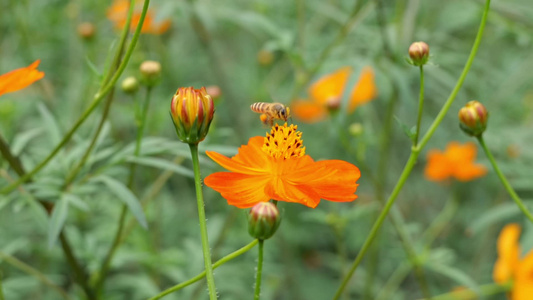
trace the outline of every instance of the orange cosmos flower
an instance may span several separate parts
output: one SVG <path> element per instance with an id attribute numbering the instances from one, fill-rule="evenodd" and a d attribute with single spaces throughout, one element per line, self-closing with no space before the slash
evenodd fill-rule
<path id="1" fill-rule="evenodd" d="M 327 116 L 328 110 L 340 108 L 343 93 L 348 80 L 352 71 L 352 67 L 344 67 L 331 74 L 326 75 L 310 86 L 308 90 L 311 100 L 295 100 L 291 105 L 291 110 L 295 117 L 305 122 L 314 122 L 319 121 Z M 377 96 L 377 90 L 374 80 L 374 70 L 370 67 L 365 67 L 362 70 L 358 81 L 351 94 L 348 106 L 348 112 L 353 112 L 355 108 L 372 100 Z"/>
<path id="2" fill-rule="evenodd" d="M 425 169 L 425 174 L 426 178 L 432 181 L 442 181 L 452 177 L 460 181 L 469 181 L 485 175 L 487 173 L 487 169 L 482 165 L 474 164 L 477 150 L 475 144 L 470 142 L 462 145 L 457 142 L 450 142 L 447 146 L 445 153 L 435 149 L 428 152 L 427 157 L 428 162 Z"/>
<path id="3" fill-rule="evenodd" d="M 107 15 L 108 19 L 112 21 L 117 29 L 122 29 L 126 23 L 130 0 L 115 0 L 112 6 L 108 10 Z M 146 14 L 144 22 L 141 31 L 142 33 L 155 34 L 163 34 L 170 28 L 171 20 L 167 19 L 157 22 L 156 20 L 154 10 L 149 9 Z M 139 23 L 141 15 L 143 0 L 137 0 L 134 10 L 130 26 L 130 30 L 133 32 Z"/>
<path id="4" fill-rule="evenodd" d="M 27 67 L 17 69 L 4 74 L 0 76 L 0 96 L 4 94 L 17 91 L 26 87 L 30 85 L 34 82 L 44 77 L 44 72 L 38 71 L 37 68 L 41 60 L 37 60 Z"/>
<path id="5" fill-rule="evenodd" d="M 496 283 L 505 283 L 510 280 L 513 280 L 513 286 L 510 295 L 510 300 L 530 300 L 533 294 L 533 251 L 531 251 L 520 261 L 520 252 L 519 239 L 521 230 L 519 224 L 509 224 L 504 227 L 501 232 L 497 242 L 497 246 L 498 258 L 494 266 L 493 273 L 493 278 Z"/>
<path id="6" fill-rule="evenodd" d="M 354 201 L 358 196 L 354 194 L 357 188 L 356 182 L 360 177 L 360 172 L 357 167 L 347 162 L 339 160 L 332 160 L 314 161 L 309 155 L 305 155 L 305 147 L 302 147 L 301 132 L 297 131 L 297 125 L 288 126 L 285 122 L 283 126 L 276 125 L 266 137 L 252 137 L 247 144 L 240 147 L 237 155 L 230 159 L 220 154 L 210 151 L 206 151 L 206 155 L 231 172 L 219 172 L 212 174 L 205 178 L 205 184 L 217 191 L 227 200 L 228 204 L 243 208 L 251 207 L 258 203 L 272 200 L 300 203 L 312 208 L 316 207 L 321 199 L 338 202 Z"/>

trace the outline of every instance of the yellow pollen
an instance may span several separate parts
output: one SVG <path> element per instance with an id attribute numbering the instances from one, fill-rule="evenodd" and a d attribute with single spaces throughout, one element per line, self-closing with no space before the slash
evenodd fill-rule
<path id="1" fill-rule="evenodd" d="M 302 157 L 305 153 L 305 147 L 302 147 L 303 143 L 301 139 L 302 133 L 297 130 L 297 125 L 290 125 L 288 128 L 286 123 L 282 126 L 276 125 L 272 128 L 270 133 L 266 135 L 262 149 L 264 151 L 274 158 L 281 158 L 286 159 L 294 157 Z"/>

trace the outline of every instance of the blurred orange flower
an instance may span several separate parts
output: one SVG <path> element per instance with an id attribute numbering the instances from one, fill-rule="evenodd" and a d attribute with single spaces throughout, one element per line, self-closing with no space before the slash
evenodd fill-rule
<path id="1" fill-rule="evenodd" d="M 519 240 L 521 228 L 518 224 L 509 224 L 503 228 L 498 238 L 497 245 L 498 258 L 494 266 L 493 273 L 494 282 L 503 284 L 510 280 L 513 280 L 513 286 L 510 295 L 510 300 L 530 300 L 533 294 L 533 251 L 531 251 L 520 261 L 520 252 Z"/>
<path id="2" fill-rule="evenodd" d="M 474 161 L 476 157 L 477 151 L 475 144 L 470 142 L 462 145 L 457 142 L 450 142 L 447 146 L 445 153 L 435 149 L 429 151 L 427 155 L 428 162 L 425 169 L 425 175 L 428 180 L 435 181 L 442 181 L 452 177 L 460 181 L 469 181 L 485 175 L 488 171 L 483 165 L 475 164 Z"/>
<path id="3" fill-rule="evenodd" d="M 324 119 L 327 115 L 329 109 L 336 109 L 340 107 L 343 93 L 348 80 L 352 71 L 352 67 L 344 67 L 332 73 L 324 76 L 309 87 L 308 93 L 311 98 L 310 100 L 296 100 L 291 103 L 291 111 L 295 117 L 305 122 L 316 122 Z M 374 70 L 370 67 L 365 67 L 362 70 L 358 81 L 351 94 L 348 106 L 348 112 L 353 112 L 355 108 L 372 100 L 377 96 L 377 89 L 374 80 Z"/>
<path id="4" fill-rule="evenodd" d="M 108 19 L 112 21 L 117 29 L 122 29 L 126 23 L 130 0 L 114 0 L 112 6 L 108 9 L 107 14 Z M 154 10 L 149 9 L 146 14 L 144 22 L 141 31 L 142 33 L 157 34 L 163 34 L 170 28 L 171 20 L 167 19 L 160 21 L 156 21 Z M 136 4 L 134 10 L 130 26 L 130 30 L 133 32 L 137 26 L 140 20 L 142 9 L 143 0 L 135 0 Z"/>
<path id="5" fill-rule="evenodd" d="M 36 70 L 41 60 L 37 60 L 27 67 L 17 69 L 4 74 L 0 75 L 0 96 L 4 94 L 17 91 L 26 87 L 30 85 L 36 81 L 44 77 L 45 73 L 38 70 Z"/>
<path id="6" fill-rule="evenodd" d="M 324 160 L 315 162 L 309 155 L 305 155 L 305 147 L 302 147 L 301 132 L 297 131 L 297 125 L 288 126 L 285 122 L 283 126 L 276 125 L 266 137 L 252 137 L 247 144 L 240 147 L 237 155 L 229 158 L 212 151 L 205 151 L 208 156 L 230 172 L 217 172 L 206 177 L 204 181 L 206 185 L 219 192 L 227 200 L 228 204 L 243 208 L 251 207 L 260 202 L 274 200 L 299 203 L 315 209 L 321 199 L 338 202 L 347 202 L 357 199 L 355 193 L 358 185 L 356 181 L 360 178 L 360 171 L 356 166 L 341 160 Z"/>

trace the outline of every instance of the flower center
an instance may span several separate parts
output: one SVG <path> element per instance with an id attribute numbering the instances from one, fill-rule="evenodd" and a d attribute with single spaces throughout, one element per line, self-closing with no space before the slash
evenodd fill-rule
<path id="1" fill-rule="evenodd" d="M 282 126 L 276 125 L 272 128 L 270 133 L 265 136 L 262 150 L 274 158 L 281 158 L 286 159 L 294 157 L 302 157 L 305 153 L 305 147 L 302 147 L 303 143 L 301 139 L 302 133 L 297 130 L 297 125 L 290 125 L 288 128 L 286 123 Z"/>

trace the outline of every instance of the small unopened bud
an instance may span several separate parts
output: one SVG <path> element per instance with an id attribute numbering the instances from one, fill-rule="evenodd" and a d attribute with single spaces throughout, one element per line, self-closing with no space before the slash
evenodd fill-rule
<path id="1" fill-rule="evenodd" d="M 429 45 L 424 42 L 415 42 L 410 45 L 408 52 L 411 60 L 410 63 L 416 66 L 420 66 L 426 64 L 429 58 Z"/>
<path id="2" fill-rule="evenodd" d="M 91 39 L 93 37 L 95 33 L 95 25 L 89 22 L 83 22 L 78 25 L 77 30 L 80 37 L 87 40 Z"/>
<path id="3" fill-rule="evenodd" d="M 349 126 L 348 130 L 351 135 L 355 137 L 358 136 L 360 136 L 363 132 L 363 127 L 361 123 L 353 123 Z"/>
<path id="4" fill-rule="evenodd" d="M 212 85 L 206 87 L 207 94 L 211 96 L 215 101 L 220 97 L 222 93 L 220 87 L 216 85 Z"/>
<path id="5" fill-rule="evenodd" d="M 257 61 L 258 61 L 260 65 L 266 66 L 271 64 L 272 63 L 274 59 L 274 55 L 272 51 L 268 50 L 260 50 L 257 54 Z"/>
<path id="6" fill-rule="evenodd" d="M 134 94 L 137 92 L 139 87 L 139 83 L 137 79 L 133 76 L 129 76 L 122 81 L 121 86 L 122 89 L 125 93 L 130 94 Z"/>
<path id="7" fill-rule="evenodd" d="M 187 88 L 179 88 L 175 94 L 171 102 L 171 108 L 170 112 L 177 134 L 181 141 L 191 144 L 196 144 L 202 141 L 207 134 L 214 115 L 214 106 L 212 98 L 207 93 L 205 87 L 198 89 L 194 89 L 192 86 Z"/>
<path id="8" fill-rule="evenodd" d="M 140 66 L 140 70 L 142 77 L 142 79 L 143 83 L 150 87 L 154 86 L 159 82 L 161 71 L 161 64 L 156 61 L 152 61 L 148 60 L 150 61 L 144 61 Z"/>
<path id="9" fill-rule="evenodd" d="M 260 202 L 251 208 L 248 217 L 248 230 L 250 235 L 255 238 L 261 240 L 265 240 L 273 236 L 280 224 L 281 218 L 278 208 L 270 202 Z"/>
<path id="10" fill-rule="evenodd" d="M 460 128 L 466 133 L 471 136 L 479 137 L 485 130 L 487 126 L 488 116 L 488 112 L 484 106 L 480 102 L 476 101 L 469 101 L 465 106 L 461 108 L 458 115 L 460 122 Z"/>
<path id="11" fill-rule="evenodd" d="M 338 111 L 341 105 L 341 98 L 337 96 L 335 96 L 327 99 L 326 104 L 327 109 L 331 112 L 335 112 Z"/>

